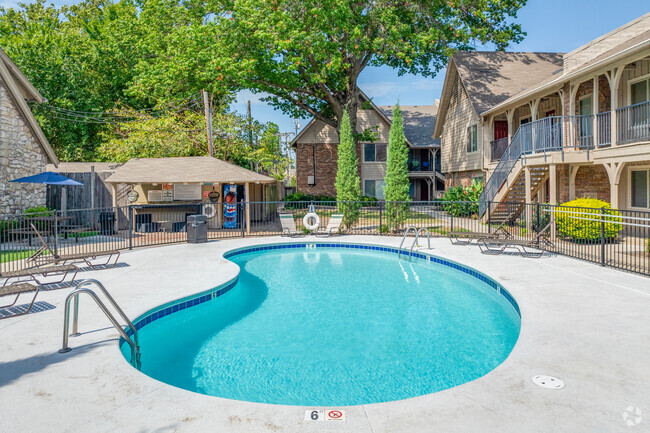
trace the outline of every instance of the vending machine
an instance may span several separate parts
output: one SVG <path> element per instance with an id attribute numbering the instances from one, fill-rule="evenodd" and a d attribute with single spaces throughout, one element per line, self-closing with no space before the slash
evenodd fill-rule
<path id="1" fill-rule="evenodd" d="M 225 185 L 224 188 L 224 228 L 238 228 L 238 216 L 237 214 L 238 210 L 237 189 L 237 185 Z"/>

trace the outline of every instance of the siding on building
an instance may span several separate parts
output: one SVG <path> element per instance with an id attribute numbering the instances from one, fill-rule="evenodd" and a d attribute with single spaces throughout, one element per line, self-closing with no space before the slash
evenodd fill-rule
<path id="1" fill-rule="evenodd" d="M 477 170 L 483 170 L 484 131 L 479 118 L 469 98 L 458 77 L 456 76 L 444 125 L 441 137 L 441 160 L 443 173 L 450 173 Z M 477 152 L 467 153 L 468 127 L 477 124 L 478 146 Z"/>
<path id="2" fill-rule="evenodd" d="M 310 194 L 336 196 L 336 192 L 334 184 L 337 170 L 337 159 L 339 136 L 334 128 L 316 119 L 301 136 L 296 146 L 297 187 L 300 192 Z M 390 126 L 375 110 L 371 109 L 366 110 L 360 109 L 357 116 L 357 133 L 369 129 L 376 134 L 376 143 L 388 144 Z M 385 177 L 386 169 L 386 162 L 363 162 L 363 143 L 359 143 L 357 150 L 357 156 L 359 160 L 359 171 L 362 190 L 364 186 L 364 180 L 381 180 Z M 314 153 L 316 158 L 315 166 L 316 174 L 316 185 L 308 185 L 308 176 L 314 175 Z"/>

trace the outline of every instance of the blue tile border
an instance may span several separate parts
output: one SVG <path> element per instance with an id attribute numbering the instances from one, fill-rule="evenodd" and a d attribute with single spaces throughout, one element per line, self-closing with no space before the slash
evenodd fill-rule
<path id="1" fill-rule="evenodd" d="M 234 279 L 224 284 L 204 292 L 186 297 L 160 306 L 150 310 L 137 318 L 133 323 L 137 331 L 157 320 L 177 312 L 218 298 L 231 290 L 238 282 L 239 278 L 235 277 Z M 224 254 L 225 259 L 246 253 L 280 249 L 317 248 L 336 248 L 359 249 L 386 252 L 397 254 L 399 252 L 398 248 L 392 247 L 345 243 L 306 243 L 295 243 L 273 244 L 235 249 Z M 412 254 L 412 257 L 452 268 L 473 276 L 496 290 L 514 309 L 521 319 L 521 314 L 518 304 L 510 293 L 497 282 L 479 271 L 461 264 L 435 256 L 416 252 Z M 126 333 L 130 338 L 133 333 L 131 329 L 127 328 Z M 119 345 L 123 343 L 122 337 Z"/>
<path id="2" fill-rule="evenodd" d="M 251 247 L 245 247 L 229 251 L 223 257 L 227 259 L 231 257 L 252 252 L 280 249 L 295 248 L 337 248 L 360 249 L 386 252 L 398 254 L 400 250 L 395 247 L 391 247 L 371 245 L 346 243 L 322 243 L 318 242 L 308 243 L 303 242 L 301 243 L 293 243 L 273 244 Z M 474 277 L 485 283 L 496 290 L 514 309 L 521 319 L 521 313 L 518 305 L 513 296 L 500 284 L 486 275 L 472 268 L 456 262 L 431 255 L 414 252 L 412 257 L 435 263 L 458 270 Z"/>
<path id="3" fill-rule="evenodd" d="M 145 326 L 157 320 L 177 312 L 215 299 L 223 295 L 236 286 L 239 278 L 237 277 L 232 280 L 222 285 L 216 287 L 208 291 L 197 294 L 168 303 L 148 311 L 133 321 L 136 330 L 140 330 Z M 133 334 L 132 329 L 127 328 L 126 333 L 130 338 Z M 120 345 L 124 342 L 121 338 Z"/>

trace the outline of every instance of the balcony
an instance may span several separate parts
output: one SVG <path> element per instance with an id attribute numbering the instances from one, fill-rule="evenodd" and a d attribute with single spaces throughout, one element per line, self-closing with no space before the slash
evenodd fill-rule
<path id="1" fill-rule="evenodd" d="M 502 156 L 508 146 L 508 137 L 504 137 L 490 142 L 491 146 L 491 161 L 498 161 Z"/>
<path id="2" fill-rule="evenodd" d="M 643 141 L 650 141 L 650 101 L 621 108 L 616 111 L 617 133 L 617 142 L 621 144 L 625 144 Z"/>
<path id="3" fill-rule="evenodd" d="M 503 139 L 492 141 L 491 146 L 493 161 L 498 157 L 498 163 L 487 183 L 479 201 L 480 215 L 484 213 L 487 203 L 494 199 L 516 163 L 524 155 L 536 154 L 557 151 L 563 152 L 567 151 L 586 150 L 588 159 L 590 149 L 607 147 L 616 144 L 626 144 L 650 141 L 650 101 L 617 109 L 615 113 L 616 126 L 615 131 L 616 143 L 612 143 L 612 112 L 607 112 L 581 116 L 551 116 L 521 125 L 508 145 L 504 147 Z"/>
<path id="4" fill-rule="evenodd" d="M 426 161 L 410 160 L 408 164 L 408 172 L 433 172 L 434 170 L 433 164 L 429 161 L 425 160 Z"/>

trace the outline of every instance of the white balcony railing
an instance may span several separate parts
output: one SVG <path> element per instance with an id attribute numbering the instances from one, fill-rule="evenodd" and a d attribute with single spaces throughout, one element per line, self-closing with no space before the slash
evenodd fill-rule
<path id="1" fill-rule="evenodd" d="M 611 145 L 611 115 L 609 111 L 596 114 L 597 136 L 597 141 L 596 145 L 599 147 L 605 147 Z"/>
<path id="2" fill-rule="evenodd" d="M 479 214 L 483 215 L 489 202 L 493 200 L 507 179 L 516 162 L 524 155 L 553 151 L 578 150 L 586 150 L 588 159 L 590 149 L 612 145 L 611 134 L 611 112 L 604 112 L 596 115 L 572 116 L 552 116 L 521 125 L 506 148 L 503 150 L 496 168 L 488 180 L 479 200 Z M 650 141 L 650 101 L 625 107 L 616 110 L 616 144 L 624 144 L 645 141 Z M 497 149 L 497 142 L 493 141 L 492 146 L 493 156 Z M 497 150 L 501 153 L 503 143 L 498 143 L 502 146 Z"/>
<path id="3" fill-rule="evenodd" d="M 646 102 L 621 108 L 616 111 L 617 133 L 617 142 L 623 144 L 642 141 L 646 141 L 650 140 L 650 100 Z"/>

